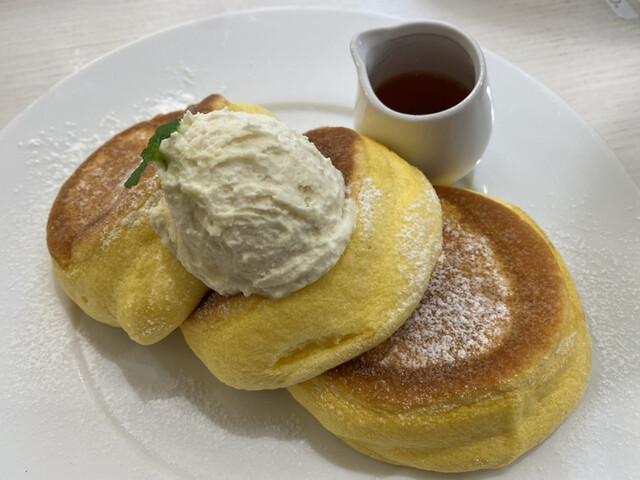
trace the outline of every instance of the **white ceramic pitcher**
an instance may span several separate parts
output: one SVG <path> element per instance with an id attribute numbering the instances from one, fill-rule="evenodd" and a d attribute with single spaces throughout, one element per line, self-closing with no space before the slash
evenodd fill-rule
<path id="1" fill-rule="evenodd" d="M 459 29 L 446 23 L 435 21 L 424 21 L 366 31 L 357 35 L 351 42 L 351 52 L 357 69 L 359 85 L 354 114 L 355 129 L 360 133 L 370 137 L 387 146 L 409 162 L 421 169 L 432 183 L 444 185 L 452 183 L 466 175 L 479 161 L 489 142 L 493 121 L 493 110 L 485 60 L 479 44 Z M 394 76 L 416 71 L 433 72 L 453 78 L 465 85 L 471 91 L 463 100 L 450 108 L 435 113 L 415 115 L 394 111 L 381 102 L 374 91 L 383 82 Z"/>

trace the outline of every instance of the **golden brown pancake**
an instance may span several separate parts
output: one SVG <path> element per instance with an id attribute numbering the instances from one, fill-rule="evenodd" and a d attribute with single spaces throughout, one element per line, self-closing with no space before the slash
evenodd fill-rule
<path id="1" fill-rule="evenodd" d="M 283 387 L 306 380 L 358 355 L 388 338 L 408 317 L 422 297 L 441 251 L 442 226 L 440 205 L 435 192 L 423 174 L 383 146 L 348 129 L 342 128 L 322 128 L 306 134 L 316 146 L 343 174 L 351 196 L 358 206 L 358 217 L 354 233 L 344 253 L 336 265 L 317 281 L 284 298 L 275 300 L 253 295 L 226 297 L 211 293 L 180 327 L 189 346 L 220 380 L 237 388 L 252 390 Z"/>
<path id="2" fill-rule="evenodd" d="M 443 254 L 424 297 L 405 324 L 390 339 L 355 359 L 306 382 L 289 387 L 295 399 L 308 409 L 326 428 L 363 453 L 384 461 L 423 469 L 452 472 L 504 466 L 546 438 L 577 405 L 587 385 L 590 372 L 591 348 L 583 311 L 569 272 L 551 242 L 527 215 L 512 206 L 469 191 L 447 187 L 436 187 L 443 211 Z"/>
<path id="3" fill-rule="evenodd" d="M 140 154 L 157 127 L 183 115 L 184 111 L 175 111 L 137 124 L 115 136 L 92 154 L 61 187 L 50 212 L 47 227 L 47 242 L 56 276 L 68 296 L 90 316 L 103 323 L 124 328 L 131 338 L 140 344 L 149 344 L 159 341 L 176 328 L 192 311 L 207 291 L 206 286 L 185 270 L 177 259 L 165 248 L 149 224 L 148 211 L 157 203 L 160 185 L 155 166 L 151 165 L 144 173 L 139 184 L 131 189 L 124 188 L 124 182 L 141 161 Z M 204 113 L 226 107 L 232 109 L 263 113 L 258 107 L 231 104 L 221 95 L 211 95 L 198 104 L 187 107 L 194 113 Z"/>

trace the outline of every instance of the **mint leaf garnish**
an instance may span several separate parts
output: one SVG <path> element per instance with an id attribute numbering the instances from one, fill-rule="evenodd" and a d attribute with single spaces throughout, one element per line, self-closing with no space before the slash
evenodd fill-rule
<path id="1" fill-rule="evenodd" d="M 150 162 L 156 162 L 166 167 L 166 161 L 159 150 L 160 144 L 164 139 L 169 138 L 172 133 L 177 130 L 182 119 L 177 118 L 166 124 L 159 126 L 154 134 L 150 139 L 147 147 L 141 152 L 142 161 L 138 167 L 133 172 L 123 186 L 127 188 L 137 185 L 143 172 L 145 171 Z"/>

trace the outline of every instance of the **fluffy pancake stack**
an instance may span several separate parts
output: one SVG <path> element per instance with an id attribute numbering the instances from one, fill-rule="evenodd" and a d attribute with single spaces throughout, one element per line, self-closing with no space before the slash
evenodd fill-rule
<path id="1" fill-rule="evenodd" d="M 308 379 L 354 357 L 388 338 L 405 320 L 419 302 L 441 252 L 441 211 L 437 196 L 423 174 L 380 145 L 345 128 L 326 128 L 307 133 L 318 148 L 342 173 L 350 195 L 358 206 L 358 220 L 350 243 L 338 263 L 318 281 L 280 300 L 240 295 L 225 298 L 211 291 L 200 304 L 208 289 L 185 269 L 165 247 L 149 223 L 149 209 L 157 204 L 161 191 L 154 167 L 145 172 L 139 184 L 128 191 L 122 184 L 140 161 L 139 155 L 157 127 L 182 114 L 176 111 L 136 125 L 114 137 L 88 158 L 62 187 L 50 213 L 46 236 L 56 275 L 68 296 L 95 320 L 124 328 L 132 339 L 142 344 L 156 343 L 180 325 L 188 344 L 218 378 L 239 389 L 262 389 L 283 387 Z M 267 112 L 255 106 L 231 104 L 216 94 L 189 108 L 193 113 L 225 108 L 263 114 Z"/>
<path id="2" fill-rule="evenodd" d="M 384 147 L 345 128 L 323 128 L 305 134 L 316 146 L 343 174 L 351 196 L 357 203 L 359 213 L 355 231 L 342 257 L 330 271 L 314 283 L 278 301 L 258 296 L 245 297 L 240 295 L 225 298 L 212 292 L 180 327 L 189 346 L 219 379 L 237 388 L 256 389 L 283 387 L 311 378 L 371 348 L 390 336 L 405 320 L 420 300 L 441 252 L 441 210 L 436 194 L 423 175 Z"/>
<path id="3" fill-rule="evenodd" d="M 183 114 L 177 111 L 131 127 L 113 138 L 86 160 L 63 186 L 51 210 L 46 234 L 55 274 L 69 297 L 96 320 L 124 328 L 131 338 L 142 345 L 157 342 L 179 326 L 189 346 L 220 380 L 235 387 L 249 390 L 284 387 L 328 429 L 360 451 L 384 461 L 433 470 L 461 471 L 505 465 L 549 435 L 576 405 L 587 384 L 590 365 L 590 344 L 579 299 L 565 265 L 544 234 L 525 214 L 504 203 L 458 189 L 437 188 L 437 194 L 422 174 L 384 147 L 345 128 L 322 128 L 305 134 L 341 172 L 359 211 L 355 232 L 339 262 L 319 280 L 280 300 L 238 295 L 225 297 L 206 289 L 164 246 L 149 224 L 149 211 L 162 195 L 154 167 L 148 169 L 137 186 L 129 190 L 122 187 L 156 128 Z M 225 107 L 255 113 L 269 113 L 255 106 L 231 104 L 216 94 L 189 108 L 195 114 Z"/>

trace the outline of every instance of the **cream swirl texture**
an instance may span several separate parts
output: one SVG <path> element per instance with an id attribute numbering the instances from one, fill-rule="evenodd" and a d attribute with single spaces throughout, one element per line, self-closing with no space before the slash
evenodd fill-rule
<path id="1" fill-rule="evenodd" d="M 203 114 L 186 114 L 176 132 L 162 142 L 160 149 L 167 166 L 159 169 L 163 196 L 151 214 L 151 223 L 166 247 L 174 253 L 187 270 L 220 294 L 257 294 L 273 298 L 281 298 L 317 280 L 335 265 L 344 251 L 354 230 L 356 215 L 355 202 L 347 198 L 344 180 L 340 172 L 307 140 L 273 116 L 224 110 Z"/>

